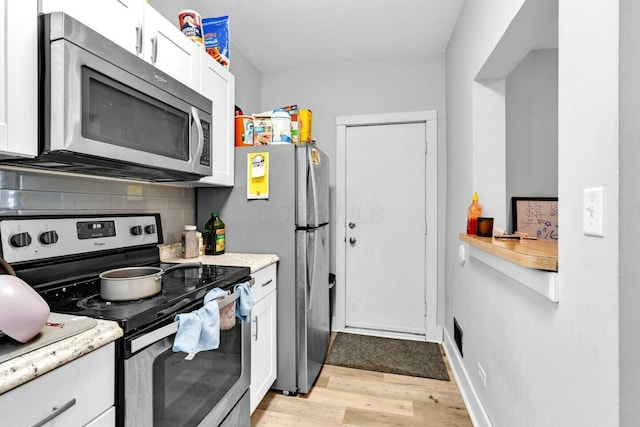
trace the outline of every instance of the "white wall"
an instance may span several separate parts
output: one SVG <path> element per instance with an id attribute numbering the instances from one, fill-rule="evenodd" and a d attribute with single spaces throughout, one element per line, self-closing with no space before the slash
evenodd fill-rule
<path id="1" fill-rule="evenodd" d="M 345 64 L 336 64 L 310 69 L 263 73 L 262 86 L 262 111 L 285 105 L 295 104 L 313 111 L 313 138 L 321 149 L 326 152 L 332 162 L 331 195 L 332 212 L 331 221 L 335 228 L 344 218 L 337 217 L 336 212 L 344 211 L 342 204 L 335 199 L 336 116 L 400 112 L 423 110 L 437 110 L 439 119 L 439 152 L 444 166 L 445 152 L 445 85 L 444 52 L 429 55 L 394 59 L 394 61 L 374 61 Z M 335 234 L 332 238 L 332 250 L 331 271 L 335 271 Z M 445 167 L 442 167 L 440 181 L 444 182 Z M 441 205 L 444 209 L 444 198 Z M 393 155 L 392 148 L 389 155 Z"/>
<path id="2" fill-rule="evenodd" d="M 235 76 L 235 104 L 242 109 L 244 114 L 249 115 L 255 112 L 259 111 L 261 103 L 261 80 L 262 76 L 260 72 L 241 51 L 238 50 L 232 42 L 231 47 L 230 72 Z"/>
<path id="3" fill-rule="evenodd" d="M 556 197 L 558 193 L 558 49 L 532 50 L 518 65 L 505 80 L 506 84 L 506 183 L 507 209 L 511 207 L 510 201 L 512 196 L 549 196 Z M 511 218 L 511 212 L 506 219 Z"/>
<path id="4" fill-rule="evenodd" d="M 561 239 L 559 243 L 560 302 L 554 303 L 471 258 L 462 268 L 457 262 L 458 234 L 464 231 L 466 208 L 473 190 L 473 80 L 525 0 L 477 0 L 465 3 L 446 56 L 447 76 L 447 146 L 448 150 L 446 252 L 446 333 L 453 338 L 453 316 L 463 329 L 464 366 L 480 401 L 494 426 L 612 426 L 618 423 L 618 313 L 617 270 L 618 248 L 617 177 L 617 47 L 618 11 L 615 2 L 560 1 L 559 14 L 559 138 L 558 175 Z M 582 235 L 582 190 L 592 186 L 605 186 L 605 239 Z M 487 378 L 485 389 L 477 379 L 478 363 L 485 369 Z"/>

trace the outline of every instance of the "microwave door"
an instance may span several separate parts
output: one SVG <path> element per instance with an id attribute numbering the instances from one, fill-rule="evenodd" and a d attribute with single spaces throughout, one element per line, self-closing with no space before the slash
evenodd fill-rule
<path id="1" fill-rule="evenodd" d="M 210 153 L 204 146 L 211 143 L 207 132 L 210 123 L 202 119 L 206 114 L 172 94 L 107 61 L 61 38 L 50 43 L 50 77 L 46 110 L 49 116 L 45 121 L 45 149 L 53 151 L 60 150 L 128 163 L 136 163 L 157 168 L 182 171 L 205 176 L 211 174 Z M 125 51 L 137 65 L 148 66 L 144 61 Z"/>

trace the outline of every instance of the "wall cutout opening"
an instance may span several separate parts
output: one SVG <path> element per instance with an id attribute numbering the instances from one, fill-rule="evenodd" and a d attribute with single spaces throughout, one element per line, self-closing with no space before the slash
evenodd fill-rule
<path id="1" fill-rule="evenodd" d="M 483 200 L 483 214 L 494 217 L 496 226 L 507 230 L 511 229 L 511 197 L 558 197 L 558 0 L 526 0 L 523 5 L 476 75 L 473 90 L 473 136 L 474 140 L 473 169 L 473 186 Z"/>

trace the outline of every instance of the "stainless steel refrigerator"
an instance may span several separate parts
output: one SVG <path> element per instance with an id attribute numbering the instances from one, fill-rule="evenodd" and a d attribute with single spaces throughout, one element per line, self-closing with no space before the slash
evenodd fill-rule
<path id="1" fill-rule="evenodd" d="M 198 188 L 197 193 L 197 224 L 202 228 L 213 211 L 218 211 L 226 226 L 226 252 L 274 253 L 279 256 L 277 279 L 277 378 L 272 388 L 288 394 L 307 393 L 317 377 L 325 358 L 328 347 L 330 330 L 329 285 L 329 162 L 327 156 L 313 145 L 284 144 L 235 148 L 235 185 L 232 189 L 214 188 Z M 251 200 L 247 195 L 248 184 L 249 153 L 267 153 L 268 198 Z"/>

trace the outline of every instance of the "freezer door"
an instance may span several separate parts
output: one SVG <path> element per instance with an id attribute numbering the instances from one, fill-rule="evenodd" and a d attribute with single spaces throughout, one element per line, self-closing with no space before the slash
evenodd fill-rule
<path id="1" fill-rule="evenodd" d="M 313 229 L 296 231 L 296 318 L 298 338 L 297 342 L 298 392 L 307 394 L 315 381 L 324 362 L 328 348 L 330 332 L 329 291 L 328 277 L 329 273 L 329 225 Z"/>
<path id="2" fill-rule="evenodd" d="M 297 184 L 296 225 L 299 227 L 314 227 L 329 223 L 329 159 L 323 152 L 313 145 L 302 145 L 296 147 L 296 168 Z"/>

